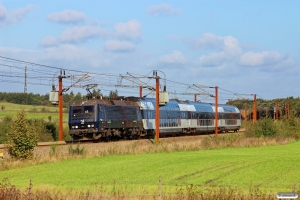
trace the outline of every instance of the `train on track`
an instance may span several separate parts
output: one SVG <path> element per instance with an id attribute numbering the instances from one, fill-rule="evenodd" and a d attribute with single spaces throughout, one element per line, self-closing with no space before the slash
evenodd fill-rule
<path id="1" fill-rule="evenodd" d="M 104 139 L 108 141 L 112 139 L 136 139 L 142 137 L 146 137 L 153 138 L 155 134 L 155 108 L 156 102 L 155 98 L 124 97 L 114 100 L 95 99 L 85 100 L 81 100 L 74 102 L 70 105 L 68 122 L 70 134 L 73 140 L 97 140 Z M 210 103 L 194 102 L 175 100 L 170 100 L 166 105 L 160 107 L 160 114 L 159 127 L 160 137 L 180 135 L 191 135 L 203 133 L 211 133 L 215 131 L 215 105 Z M 219 132 L 238 131 L 241 126 L 241 116 L 238 108 L 231 105 L 218 105 L 218 128 Z"/>

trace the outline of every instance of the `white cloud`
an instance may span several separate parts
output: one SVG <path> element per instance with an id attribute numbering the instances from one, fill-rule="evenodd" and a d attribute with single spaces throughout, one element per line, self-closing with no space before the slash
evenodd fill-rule
<path id="1" fill-rule="evenodd" d="M 184 64 L 187 60 L 181 52 L 179 51 L 174 50 L 172 53 L 165 55 L 163 55 L 160 59 L 161 62 L 169 64 Z"/>
<path id="2" fill-rule="evenodd" d="M 139 22 L 135 20 L 131 20 L 125 23 L 117 23 L 115 26 L 113 31 L 103 28 L 101 28 L 95 25 L 87 25 L 70 27 L 66 29 L 61 33 L 59 37 L 56 38 L 52 36 L 48 36 L 42 39 L 39 46 L 47 47 L 57 45 L 60 43 L 64 44 L 65 43 L 83 43 L 91 39 L 98 38 L 100 37 L 104 39 L 111 39 L 105 43 L 105 50 L 112 51 L 130 51 L 135 49 L 136 47 L 135 43 L 139 42 L 142 37 L 141 32 L 141 26 Z M 133 43 L 129 41 L 135 41 Z"/>
<path id="3" fill-rule="evenodd" d="M 142 34 L 141 31 L 141 25 L 139 21 L 135 20 L 131 20 L 125 23 L 117 23 L 114 28 L 116 38 L 117 37 L 123 39 L 127 39 L 132 40 L 141 39 Z"/>
<path id="4" fill-rule="evenodd" d="M 223 48 L 227 55 L 231 57 L 235 57 L 240 55 L 242 52 L 242 50 L 239 43 L 237 39 L 231 36 L 225 36 L 227 37 L 223 37 L 223 44 L 224 42 Z"/>
<path id="5" fill-rule="evenodd" d="M 197 62 L 200 66 L 207 66 L 216 67 L 222 65 L 224 65 L 224 63 L 231 63 L 236 61 L 242 53 L 242 50 L 237 39 L 231 36 L 219 37 L 221 36 L 216 36 L 212 34 L 205 34 L 198 38 L 197 37 L 198 44 L 194 47 L 205 48 L 203 49 L 209 48 L 211 48 L 218 51 L 216 52 L 208 53 L 208 54 L 200 56 Z"/>
<path id="6" fill-rule="evenodd" d="M 2 26 L 6 26 L 15 23 L 17 23 L 22 20 L 27 13 L 35 7 L 34 5 L 30 4 L 25 7 L 16 9 L 9 11 L 8 12 L 4 6 L 3 6 L 1 2 L 0 3 L 0 27 Z"/>
<path id="7" fill-rule="evenodd" d="M 283 56 L 277 52 L 262 51 L 262 52 L 255 53 L 253 52 L 248 52 L 242 55 L 240 59 L 240 63 L 243 65 L 249 66 L 253 66 L 270 65 L 275 65 L 275 64 L 283 61 L 284 60 L 285 60 L 284 56 Z"/>
<path id="8" fill-rule="evenodd" d="M 92 38 L 99 37 L 105 37 L 108 35 L 108 31 L 105 29 L 100 28 L 95 26 L 87 25 L 85 26 L 79 26 L 68 28 L 60 35 L 59 40 L 64 43 L 82 43 Z"/>
<path id="9" fill-rule="evenodd" d="M 48 47 L 57 45 L 58 43 L 57 39 L 55 37 L 51 36 L 47 36 L 45 37 L 40 41 L 39 45 L 44 47 Z"/>
<path id="10" fill-rule="evenodd" d="M 223 37 L 215 35 L 215 34 L 210 33 L 206 33 L 196 38 L 185 38 L 185 41 L 187 41 L 193 49 L 212 49 L 219 48 L 223 45 L 224 41 Z"/>
<path id="11" fill-rule="evenodd" d="M 152 15 L 157 16 L 165 16 L 174 15 L 178 15 L 180 14 L 180 10 L 172 8 L 172 6 L 168 4 L 163 3 L 165 4 L 156 5 L 148 7 L 147 12 Z"/>
<path id="12" fill-rule="evenodd" d="M 48 15 L 47 19 L 54 22 L 61 23 L 75 23 L 86 20 L 87 17 L 86 16 L 83 12 L 81 12 L 74 10 L 65 10 L 61 12 L 56 12 L 49 15 Z"/>
<path id="13" fill-rule="evenodd" d="M 114 40 L 110 40 L 105 42 L 105 50 L 110 51 L 131 51 L 135 49 L 136 47 L 137 46 L 131 43 L 132 42 L 124 41 Z"/>

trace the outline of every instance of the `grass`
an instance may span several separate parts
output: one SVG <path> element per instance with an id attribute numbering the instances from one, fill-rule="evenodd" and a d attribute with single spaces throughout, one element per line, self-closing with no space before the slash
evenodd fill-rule
<path id="1" fill-rule="evenodd" d="M 53 112 L 57 111 L 58 113 L 58 106 L 42 106 L 26 105 L 17 104 L 5 102 L 0 102 L 0 108 L 3 105 L 5 107 L 4 112 L 7 111 L 16 111 L 16 112 L 21 110 L 24 109 L 26 111 L 33 110 L 31 109 L 35 108 L 39 111 L 43 110 L 42 109 L 42 108 L 46 108 L 48 110 Z"/>
<path id="2" fill-rule="evenodd" d="M 54 120 L 58 120 L 59 117 L 58 112 L 58 106 L 42 106 L 24 105 L 16 104 L 5 102 L 0 102 L 0 108 L 2 105 L 6 107 L 5 108 L 2 112 L 2 110 L 0 110 L 0 119 L 2 119 L 7 116 L 16 116 L 18 112 L 20 112 L 23 108 L 26 113 L 27 118 L 31 119 L 34 118 L 42 119 L 42 118 L 47 120 L 50 115 L 53 121 Z M 68 114 L 63 114 L 64 122 L 67 122 L 68 118 Z M 50 112 L 44 112 L 43 109 L 45 109 Z M 38 112 L 29 112 L 33 110 L 35 110 Z"/>
<path id="3" fill-rule="evenodd" d="M 54 188 L 64 191 L 70 190 L 77 191 L 97 191 L 100 187 L 106 191 L 111 192 L 116 187 L 127 193 L 130 193 L 143 190 L 143 193 L 147 191 L 151 194 L 157 192 L 159 175 L 162 177 L 163 186 L 162 191 L 164 194 L 168 193 L 174 193 L 177 187 L 184 188 L 192 185 L 199 188 L 232 187 L 239 188 L 246 192 L 250 188 L 259 188 L 264 191 L 270 191 L 274 192 L 285 191 L 291 191 L 293 187 L 299 187 L 300 181 L 300 172 L 298 169 L 300 166 L 300 142 L 294 142 L 284 145 L 266 146 L 264 147 L 224 148 L 209 150 L 153 153 L 132 155 L 119 155 L 65 160 L 60 162 L 44 164 L 23 168 L 1 171 L 0 174 L 0 180 L 7 178 L 17 187 L 26 188 L 31 177 L 33 181 L 34 187 L 39 189 Z"/>

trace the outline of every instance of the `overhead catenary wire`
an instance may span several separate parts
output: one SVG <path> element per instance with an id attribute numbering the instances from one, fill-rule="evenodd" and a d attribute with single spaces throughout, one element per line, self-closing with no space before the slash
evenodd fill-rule
<path id="1" fill-rule="evenodd" d="M 112 88 L 116 89 L 121 80 L 123 85 L 132 85 L 132 88 L 127 88 L 127 90 L 117 90 L 121 93 L 132 94 L 137 94 L 135 87 L 142 84 L 148 85 L 154 87 L 155 83 L 151 83 L 152 79 L 150 74 L 152 71 L 145 75 L 141 75 L 133 73 L 124 75 L 109 73 L 87 72 L 86 71 L 63 68 L 45 65 L 37 63 L 31 62 L 0 56 L 0 82 L 18 83 L 23 84 L 25 80 L 21 80 L 24 77 L 23 72 L 26 65 L 27 67 L 27 78 L 29 79 L 28 84 L 53 86 L 52 85 L 57 85 L 57 80 L 60 70 L 64 70 L 70 78 L 64 80 L 63 86 L 71 85 L 75 88 L 82 88 L 82 86 L 92 83 L 97 84 L 101 89 L 101 91 L 112 91 L 108 88 Z M 167 90 L 172 98 L 180 97 L 185 98 L 193 95 L 185 95 L 185 93 L 200 93 L 192 89 L 193 85 L 160 77 L 167 85 Z M 240 98 L 244 98 L 244 95 L 220 88 L 223 92 L 219 93 L 219 99 L 222 101 L 236 96 Z M 204 93 L 208 93 L 205 95 L 200 95 L 199 100 L 213 100 L 212 93 L 214 92 L 209 92 L 203 88 Z M 74 84 L 81 76 L 86 73 L 89 73 L 89 78 L 84 79 L 79 83 Z M 133 76 L 144 81 L 133 83 L 124 78 L 130 79 Z M 3 78 L 12 78 L 20 79 L 20 80 L 8 80 Z"/>

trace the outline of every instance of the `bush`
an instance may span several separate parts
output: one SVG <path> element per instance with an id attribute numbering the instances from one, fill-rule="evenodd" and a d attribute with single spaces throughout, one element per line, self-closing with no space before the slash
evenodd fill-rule
<path id="1" fill-rule="evenodd" d="M 254 128 L 254 134 L 256 137 L 267 136 L 274 136 L 277 132 L 276 133 L 276 128 L 272 119 L 268 118 L 267 119 L 259 120 Z"/>
<path id="2" fill-rule="evenodd" d="M 33 150 L 36 145 L 38 140 L 34 130 L 32 126 L 29 124 L 24 111 L 23 109 L 22 111 L 18 113 L 10 132 L 8 134 L 8 153 L 13 157 L 20 159 L 25 159 L 32 158 L 33 156 Z"/>
<path id="3" fill-rule="evenodd" d="M 6 116 L 2 121 L 1 123 L 0 121 L 0 144 L 2 144 L 6 142 L 7 140 L 7 135 L 10 130 L 13 123 L 13 120 L 11 116 Z"/>
<path id="4" fill-rule="evenodd" d="M 288 120 L 286 119 L 281 120 L 277 121 L 273 121 L 272 119 L 269 118 L 265 119 L 258 120 L 256 124 L 251 123 L 253 122 L 248 123 L 248 125 L 245 136 L 250 137 L 268 137 L 273 136 L 288 137 L 292 137 L 296 139 L 300 139 L 300 125 L 297 118 L 292 118 Z"/>

